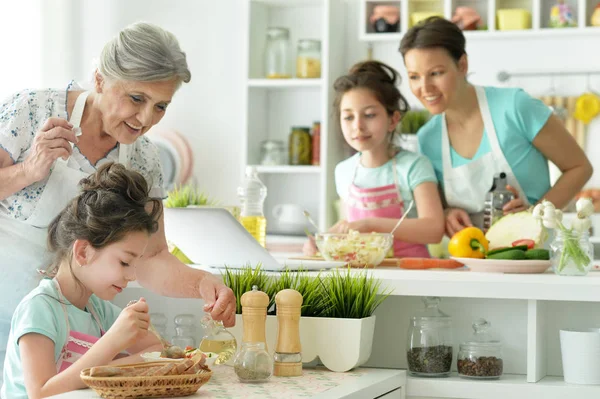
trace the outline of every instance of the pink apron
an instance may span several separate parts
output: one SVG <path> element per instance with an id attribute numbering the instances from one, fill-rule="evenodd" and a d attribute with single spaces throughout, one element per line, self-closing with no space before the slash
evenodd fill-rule
<path id="1" fill-rule="evenodd" d="M 392 164 L 394 180 L 394 184 L 372 188 L 363 188 L 357 187 L 354 183 L 360 162 L 360 157 L 357 163 L 349 190 L 348 197 L 345 202 L 347 219 L 350 222 L 367 218 L 383 218 L 400 219 L 404 213 L 404 203 L 400 191 L 400 187 L 398 182 L 395 157 L 392 157 Z M 393 246 L 395 257 L 421 257 L 430 258 L 429 253 L 425 245 L 405 242 L 395 239 Z"/>
<path id="2" fill-rule="evenodd" d="M 101 338 L 75 331 L 71 331 L 66 307 L 64 303 L 65 299 L 63 296 L 58 282 L 54 279 L 60 298 L 61 303 L 64 313 L 67 326 L 67 341 L 61 351 L 57 364 L 57 372 L 60 373 L 69 367 L 87 352 L 87 351 Z M 105 333 L 102 328 L 98 317 L 90 303 L 89 302 L 87 308 L 92 315 L 101 332 L 101 337 Z"/>

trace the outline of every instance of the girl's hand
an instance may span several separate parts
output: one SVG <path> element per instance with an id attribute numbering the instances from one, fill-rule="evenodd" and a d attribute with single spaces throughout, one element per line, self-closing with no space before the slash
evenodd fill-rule
<path id="1" fill-rule="evenodd" d="M 69 142 L 76 143 L 78 140 L 75 134 L 72 130 L 73 126 L 66 120 L 61 118 L 53 117 L 48 119 L 37 133 L 32 144 L 30 153 L 23 163 L 28 174 L 34 182 L 41 181 L 49 175 L 50 168 L 56 159 L 60 157 L 66 160 L 72 154 L 72 148 Z"/>
<path id="2" fill-rule="evenodd" d="M 147 337 L 150 318 L 149 315 L 149 308 L 144 298 L 140 298 L 137 302 L 124 308 L 115 322 L 108 331 L 105 336 L 110 336 L 116 347 L 119 352 L 133 346 L 137 341 Z"/>
<path id="3" fill-rule="evenodd" d="M 304 243 L 303 248 L 303 254 L 306 256 L 315 256 L 318 251 L 318 249 L 316 245 L 314 236 L 309 236 L 307 241 Z"/>
<path id="4" fill-rule="evenodd" d="M 459 231 L 467 227 L 471 227 L 472 223 L 468 214 L 465 210 L 458 208 L 449 208 L 445 210 L 445 215 L 446 221 L 445 226 L 446 236 L 451 237 Z"/>
<path id="5" fill-rule="evenodd" d="M 328 230 L 330 232 L 328 233 L 341 234 L 345 234 L 349 232 L 350 228 L 350 224 L 348 221 L 344 220 L 340 220 Z"/>
<path id="6" fill-rule="evenodd" d="M 514 213 L 522 211 L 528 209 L 528 207 L 522 198 L 520 198 L 519 193 L 513 186 L 507 185 L 506 188 L 508 191 L 512 192 L 515 198 L 504 205 L 503 210 L 505 215 L 510 213 Z"/>

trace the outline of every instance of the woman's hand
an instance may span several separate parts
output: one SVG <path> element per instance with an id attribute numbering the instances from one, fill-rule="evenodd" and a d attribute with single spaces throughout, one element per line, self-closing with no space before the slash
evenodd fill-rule
<path id="1" fill-rule="evenodd" d="M 468 214 L 465 210 L 458 208 L 449 208 L 445 210 L 445 220 L 446 218 L 445 228 L 446 236 L 451 237 L 459 231 L 467 227 L 473 226 L 471 220 Z"/>
<path id="2" fill-rule="evenodd" d="M 147 336 L 150 318 L 149 315 L 149 308 L 144 298 L 140 298 L 140 300 L 122 310 L 117 319 L 105 336 L 110 335 L 111 339 L 115 346 L 117 351 L 119 352 L 133 346 L 137 341 L 142 339 Z"/>
<path id="3" fill-rule="evenodd" d="M 73 126 L 66 120 L 61 118 L 53 117 L 48 119 L 37 133 L 32 144 L 30 153 L 24 161 L 24 166 L 28 174 L 35 183 L 42 180 L 48 176 L 51 167 L 56 159 L 60 157 L 66 160 L 72 154 L 72 148 L 69 142 L 76 143 L 78 140 L 75 134 L 72 130 Z"/>
<path id="4" fill-rule="evenodd" d="M 225 327 L 231 327 L 235 325 L 236 299 L 233 291 L 212 275 L 207 275 L 201 280 L 200 287 L 200 296 L 205 301 L 204 312 L 210 312 L 212 320 L 222 321 Z"/>
<path id="5" fill-rule="evenodd" d="M 519 193 L 513 186 L 507 185 L 506 188 L 509 191 L 514 194 L 514 199 L 505 204 L 503 208 L 504 214 L 514 213 L 526 210 L 528 207 L 522 198 L 520 198 Z"/>

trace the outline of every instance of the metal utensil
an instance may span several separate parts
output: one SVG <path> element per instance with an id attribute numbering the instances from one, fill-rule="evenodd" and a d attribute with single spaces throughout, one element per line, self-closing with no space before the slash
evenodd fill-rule
<path id="1" fill-rule="evenodd" d="M 158 338 L 162 345 L 165 350 L 173 345 L 164 339 L 157 330 L 156 330 L 151 322 L 149 322 L 149 325 L 148 330 L 151 332 Z M 134 304 L 138 302 L 137 300 L 131 300 L 127 305 L 127 307 Z"/>
<path id="2" fill-rule="evenodd" d="M 393 234 L 400 225 L 402 222 L 406 217 L 412 208 L 414 204 L 414 200 L 412 201 L 411 201 L 408 208 L 406 209 L 405 210 L 403 215 L 396 224 L 390 233 L 390 234 L 394 235 Z"/>
<path id="3" fill-rule="evenodd" d="M 312 226 L 316 229 L 317 233 L 320 233 L 320 229 L 312 218 L 310 214 L 307 210 L 304 210 L 304 215 Z"/>

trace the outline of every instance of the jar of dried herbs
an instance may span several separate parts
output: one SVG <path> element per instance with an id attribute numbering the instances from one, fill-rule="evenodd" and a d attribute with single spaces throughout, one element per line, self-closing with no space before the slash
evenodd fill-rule
<path id="1" fill-rule="evenodd" d="M 468 341 L 461 343 L 457 358 L 457 367 L 459 376 L 466 378 L 483 379 L 497 379 L 502 375 L 503 371 L 502 349 L 501 342 L 491 334 L 491 324 L 484 319 L 478 319 L 473 324 L 474 333 Z"/>
<path id="2" fill-rule="evenodd" d="M 273 360 L 266 350 L 264 342 L 244 342 L 234 360 L 234 370 L 236 374 L 241 382 L 250 382 L 254 383 L 267 381 L 271 376 L 273 372 Z"/>
<path id="3" fill-rule="evenodd" d="M 441 300 L 439 297 L 424 297 L 425 308 L 412 317 L 408 332 L 407 357 L 409 374 L 414 376 L 435 377 L 442 377 L 450 375 L 453 356 L 452 324 L 451 317 L 441 311 L 438 307 Z"/>

